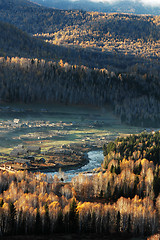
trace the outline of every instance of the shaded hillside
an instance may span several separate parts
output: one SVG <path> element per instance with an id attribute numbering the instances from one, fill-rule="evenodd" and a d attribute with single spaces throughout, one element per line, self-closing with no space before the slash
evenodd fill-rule
<path id="1" fill-rule="evenodd" d="M 89 67 L 96 67 L 101 68 L 109 66 L 115 71 L 130 71 L 130 67 L 136 64 L 141 64 L 151 60 L 153 65 L 159 67 L 159 62 L 160 54 L 159 50 L 160 46 L 160 17 L 145 16 L 141 16 L 126 14 L 109 14 L 79 11 L 63 11 L 42 7 L 25 0 L 21 1 L 15 0 L 6 0 L 4 4 L 1 0 L 0 5 L 0 19 L 14 24 L 19 28 L 40 38 L 54 45 L 55 58 L 62 59 L 67 62 L 85 65 Z M 152 72 L 152 67 L 147 69 Z M 37 54 L 35 57 L 43 57 Z M 48 56 L 43 56 L 46 60 Z"/>
<path id="2" fill-rule="evenodd" d="M 43 39 L 52 44 L 61 45 L 67 45 L 76 47 L 87 48 L 90 50 L 100 51 L 104 53 L 115 53 L 116 55 L 123 54 L 127 55 L 128 54 L 134 55 L 143 58 L 155 58 L 160 57 L 159 46 L 160 48 L 160 17 L 143 16 L 139 16 L 127 14 L 106 14 L 92 13 L 92 20 L 84 22 L 84 24 L 80 25 L 74 25 L 65 27 L 57 32 L 49 33 L 36 34 L 35 36 L 39 37 Z"/>
<path id="3" fill-rule="evenodd" d="M 0 22 L 0 33 L 1 31 L 0 40 L 0 55 L 3 56 L 10 56 L 31 57 L 36 57 L 50 59 L 55 58 L 55 52 L 54 47 L 30 36 L 26 33 L 20 30 L 11 24 Z"/>
<path id="4" fill-rule="evenodd" d="M 88 49 L 68 47 L 68 45 L 64 46 L 59 46 L 52 44 L 46 43 L 38 39 L 32 37 L 26 33 L 7 23 L 0 22 L 0 33 L 1 31 L 0 40 L 0 55 L 3 56 L 17 57 L 34 58 L 42 58 L 46 60 L 51 60 L 58 61 L 61 59 L 66 62 L 68 62 L 72 64 L 83 65 L 87 66 L 91 68 L 97 67 L 98 68 L 102 68 L 106 67 L 106 61 L 113 71 L 117 71 L 121 69 L 132 68 L 138 61 L 140 65 L 147 61 L 142 59 L 138 59 L 132 56 L 125 56 L 122 54 L 115 56 L 114 52 L 106 54 L 106 53 L 100 51 L 86 50 Z M 153 67 L 150 65 L 150 69 Z M 151 64 L 148 62 L 149 65 Z M 123 58 L 123 63 L 122 61 Z"/>
<path id="5" fill-rule="evenodd" d="M 93 32 L 98 31 L 103 35 L 108 33 L 112 34 L 113 37 L 124 40 L 125 39 L 133 39 L 138 40 L 136 39 L 141 39 L 145 41 L 150 40 L 155 40 L 155 41 L 160 39 L 160 28 L 159 26 L 160 22 L 160 18 L 156 17 L 146 16 L 141 16 L 126 14 L 110 14 L 108 15 L 102 15 L 98 20 L 94 21 L 92 25 L 86 23 L 86 28 L 88 24 L 88 26 Z"/>
<path id="6" fill-rule="evenodd" d="M 82 64 L 94 67 L 102 67 L 106 64 L 116 67 L 113 57 L 120 59 L 124 70 L 127 62 L 130 66 L 130 62 L 125 60 L 126 55 L 139 57 L 136 59 L 138 65 L 142 60 L 138 58 L 153 58 L 159 61 L 160 54 L 159 50 L 160 44 L 160 17 L 129 15 L 131 14 L 110 14 L 78 11 L 63 11 L 41 7 L 26 0 L 21 1 L 15 0 L 6 0 L 5 3 L 0 2 L 0 20 L 12 23 L 19 28 L 40 38 L 52 44 L 66 47 L 70 49 L 70 56 L 66 59 L 66 53 L 61 56 L 63 60 L 72 62 L 72 56 L 77 55 L 79 60 L 75 59 L 76 63 Z M 96 64 L 92 62 L 95 54 L 98 55 L 97 62 Z"/>
<path id="7" fill-rule="evenodd" d="M 62 11 L 43 8 L 32 4 L 26 1 L 22 2 L 28 4 L 23 7 L 17 1 L 18 7 L 8 4 L 14 2 L 7 0 L 8 8 L 0 13 L 11 14 L 11 7 L 13 7 L 13 13 L 8 19 L 13 22 L 16 20 L 18 26 L 22 26 L 26 31 L 30 25 L 33 31 L 37 30 L 45 23 L 46 32 L 52 25 L 51 33 L 36 34 L 46 42 L 34 38 L 9 24 L 0 23 L 0 56 L 18 57 L 22 60 L 6 58 L 1 60 L 1 90 L 0 97 L 2 101 L 11 101 L 34 102 L 38 101 L 55 102 L 60 102 L 70 104 L 88 104 L 102 106 L 109 103 L 113 108 L 114 112 L 125 122 L 130 124 L 153 125 L 159 126 L 160 113 L 159 84 L 160 71 L 159 64 L 160 54 L 159 50 L 160 44 L 160 40 L 159 31 L 160 21 L 159 17 L 142 16 L 138 16 L 126 14 L 108 14 L 88 13 L 81 11 Z M 52 13 L 55 24 L 50 21 L 45 11 Z M 64 68 L 62 62 L 67 62 L 72 65 L 68 68 Z M 29 16 L 36 19 L 31 26 Z M 20 11 L 20 16 L 14 13 Z M 37 60 L 30 60 L 35 57 Z M 21 12 L 20 9 L 27 10 Z M 50 25 L 46 25 L 48 20 Z M 35 15 L 32 13 L 35 9 Z"/>
<path id="8" fill-rule="evenodd" d="M 21 102 L 30 103 L 41 102 L 71 104 L 84 104 L 96 106 L 104 106 L 108 104 L 113 108 L 114 113 L 120 117 L 122 121 L 129 124 L 147 126 L 159 126 L 160 114 L 160 102 L 159 93 L 160 89 L 159 82 L 159 78 L 155 77 L 150 77 L 137 72 L 135 75 L 131 74 L 116 74 L 106 69 L 90 69 L 83 66 L 79 67 L 76 65 L 73 66 L 63 62 L 61 59 L 59 63 L 51 62 L 45 62 L 45 60 L 19 58 L 0 58 L 0 100 L 7 102 Z"/>
<path id="9" fill-rule="evenodd" d="M 114 2 L 105 2 L 100 1 L 98 2 L 94 2 L 90 0 L 81 0 L 77 1 L 65 0 L 32 0 L 32 2 L 35 2 L 47 7 L 52 7 L 60 9 L 64 9 L 68 10 L 73 9 L 80 9 L 88 11 L 96 11 L 109 13 L 114 12 L 128 13 L 141 14 L 146 14 L 159 15 L 160 13 L 160 7 L 158 6 L 154 6 L 146 5 L 139 1 L 127 0 L 121 0 Z"/>
<path id="10" fill-rule="evenodd" d="M 148 16 L 141 16 L 125 14 L 114 14 L 96 13 L 76 10 L 70 11 L 64 11 L 56 9 L 46 8 L 30 2 L 26 0 L 21 1 L 17 0 L 7 0 L 5 2 L 0 0 L 0 20 L 11 23 L 15 25 L 19 28 L 30 33 L 54 33 L 55 31 L 63 29 L 65 27 L 75 27 L 81 29 L 89 29 L 95 33 L 95 31 L 99 31 L 103 34 L 110 33 L 114 36 L 116 36 L 120 39 L 129 37 L 134 38 L 150 39 L 151 38 L 155 40 L 159 39 L 159 27 L 160 21 L 158 17 Z"/>
<path id="11" fill-rule="evenodd" d="M 147 73 L 152 75 L 157 74 L 159 68 L 160 52 L 160 17 L 141 16 L 126 14 L 108 14 L 90 13 L 93 19 L 86 21 L 80 25 L 77 24 L 65 27 L 58 31 L 51 33 L 34 34 L 35 36 L 55 45 L 63 46 L 67 46 L 71 49 L 73 48 L 79 52 L 84 53 L 87 61 L 83 58 L 83 54 L 78 54 L 79 64 L 83 64 L 88 66 L 101 68 L 110 66 L 113 71 L 126 72 L 135 71 L 131 67 L 136 69 L 138 64 L 143 69 L 145 67 L 141 64 L 147 65 L 150 61 L 150 67 L 145 68 Z M 153 65 L 156 70 L 153 71 Z"/>
<path id="12" fill-rule="evenodd" d="M 80 25 L 83 21 L 83 16 L 85 13 L 82 13 L 78 11 L 63 11 L 42 7 L 36 4 L 34 4 L 26 0 L 21 1 L 19 0 L 5 0 L 5 3 L 4 1 L 0 1 L 0 20 L 6 22 L 13 24 L 24 31 L 31 33 L 53 32 L 60 29 L 65 26 L 76 24 L 78 21 Z M 87 14 L 85 15 L 90 15 L 86 13 Z"/>

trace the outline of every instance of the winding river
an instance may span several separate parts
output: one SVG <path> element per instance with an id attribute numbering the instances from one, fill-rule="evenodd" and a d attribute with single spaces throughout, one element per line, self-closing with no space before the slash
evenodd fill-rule
<path id="1" fill-rule="evenodd" d="M 67 182 L 71 181 L 71 179 L 80 173 L 85 172 L 87 172 L 88 176 L 90 174 L 92 174 L 92 170 L 101 166 L 101 164 L 104 158 L 103 153 L 102 151 L 92 151 L 88 152 L 89 163 L 82 167 L 78 169 L 72 170 L 68 170 L 62 173 L 54 172 L 46 172 L 47 175 L 51 175 L 53 177 L 55 175 L 59 175 L 60 177 L 63 176 L 66 182 L 67 180 Z"/>
<path id="2" fill-rule="evenodd" d="M 48 105 L 36 104 L 27 105 L 23 104 L 0 104 L 0 155 L 5 156 L 9 156 L 10 152 L 18 145 L 31 146 L 39 146 L 44 154 L 53 149 L 61 149 L 62 147 L 74 144 L 94 146 L 103 146 L 103 143 L 113 140 L 118 136 L 122 136 L 126 134 L 136 134 L 142 132 L 144 128 L 129 126 L 121 123 L 121 120 L 115 116 L 113 114 L 108 108 L 101 108 L 82 106 L 70 106 L 55 104 Z M 92 174 L 92 170 L 101 166 L 104 157 L 102 151 L 89 151 L 88 153 L 89 163 L 78 169 L 67 170 L 63 173 L 51 172 L 46 172 L 47 175 L 56 175 L 64 177 L 66 181 L 70 181 L 73 177 L 82 172 L 88 172 L 85 174 Z"/>

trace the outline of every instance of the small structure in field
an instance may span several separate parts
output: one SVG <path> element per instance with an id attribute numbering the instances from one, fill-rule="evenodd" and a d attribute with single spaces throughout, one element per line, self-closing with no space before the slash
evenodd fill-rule
<path id="1" fill-rule="evenodd" d="M 27 147 L 27 152 L 30 153 L 40 154 L 41 152 L 41 147 L 35 146 L 31 146 Z"/>
<path id="2" fill-rule="evenodd" d="M 15 119 L 12 121 L 16 124 L 18 124 L 20 121 L 20 119 Z"/>
<path id="3" fill-rule="evenodd" d="M 31 166 L 29 165 L 31 165 L 29 160 L 23 159 L 18 159 L 14 161 L 14 164 L 19 165 L 21 167 L 27 168 Z"/>
<path id="4" fill-rule="evenodd" d="M 32 153 L 36 154 L 40 154 L 41 152 L 41 148 L 36 146 L 30 146 L 26 148 L 22 145 L 19 145 L 13 149 L 10 153 L 10 156 L 15 157 L 19 156 L 20 155 L 26 155 Z"/>
<path id="5" fill-rule="evenodd" d="M 45 162 L 46 162 L 44 158 L 41 158 L 35 161 L 35 162 L 39 164 L 45 164 Z"/>

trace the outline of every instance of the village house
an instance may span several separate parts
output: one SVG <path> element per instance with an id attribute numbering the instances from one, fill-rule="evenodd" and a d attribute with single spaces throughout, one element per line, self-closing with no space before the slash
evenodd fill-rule
<path id="1" fill-rule="evenodd" d="M 16 159 L 14 162 L 14 164 L 19 165 L 20 167 L 27 168 L 31 166 L 29 165 L 31 165 L 29 160 L 23 159 Z"/>
<path id="2" fill-rule="evenodd" d="M 36 154 L 40 154 L 41 152 L 41 148 L 36 146 L 30 146 L 26 148 L 22 145 L 18 145 L 17 147 L 13 149 L 10 153 L 10 156 L 15 157 L 19 156 L 20 155 L 26 155 L 32 153 Z"/>
<path id="3" fill-rule="evenodd" d="M 40 154 L 41 152 L 41 147 L 34 146 L 31 146 L 27 147 L 27 152 L 30 153 Z"/>
<path id="4" fill-rule="evenodd" d="M 39 158 L 41 159 L 37 159 L 35 162 L 39 164 L 45 164 L 45 162 L 46 162 L 44 158 Z"/>

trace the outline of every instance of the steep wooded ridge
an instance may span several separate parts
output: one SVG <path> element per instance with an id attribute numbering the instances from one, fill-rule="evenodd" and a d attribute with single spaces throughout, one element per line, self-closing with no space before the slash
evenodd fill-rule
<path id="1" fill-rule="evenodd" d="M 121 62 L 122 56 L 118 55 L 115 57 L 114 53 L 109 53 L 107 54 L 102 52 L 92 51 L 87 50 L 82 48 L 71 48 L 67 45 L 60 46 L 54 44 L 46 43 L 40 39 L 33 37 L 27 33 L 20 30 L 13 25 L 4 22 L 0 22 L 0 29 L 1 33 L 0 40 L 1 45 L 0 48 L 0 56 L 18 57 L 33 58 L 37 58 L 41 59 L 59 61 L 60 59 L 71 64 L 77 64 L 81 65 L 82 64 L 91 68 L 97 67 L 100 68 L 106 67 L 106 62 L 110 63 L 111 69 L 115 70 L 119 68 L 125 68 L 129 66 L 134 66 L 138 62 L 142 64 L 145 62 L 144 59 L 138 59 L 134 56 L 124 56 L 123 66 Z"/>
<path id="2" fill-rule="evenodd" d="M 116 67 L 118 66 L 119 71 L 126 69 L 127 66 L 133 65 L 132 60 L 133 58 L 133 62 L 141 63 L 141 58 L 151 58 L 155 60 L 159 60 L 160 54 L 158 50 L 160 46 L 160 17 L 154 16 L 141 16 L 126 14 L 110 14 L 89 12 L 76 10 L 70 11 L 65 11 L 45 8 L 24 0 L 22 1 L 5 0 L 5 4 L 0 1 L 0 20 L 6 22 L 13 24 L 22 30 L 41 38 L 52 44 L 68 47 L 73 51 L 73 48 L 78 58 L 79 64 L 81 64 L 93 67 L 105 67 L 106 64 Z M 96 62 L 92 63 L 92 62 L 96 57 Z M 129 55 L 129 59 L 125 55 Z M 139 59 L 134 59 L 133 56 Z"/>
<path id="3" fill-rule="evenodd" d="M 94 13 L 90 13 L 89 19 L 83 12 L 79 12 L 78 15 L 82 15 L 83 13 L 84 20 L 81 24 L 75 23 L 74 25 L 70 25 L 52 33 L 48 32 L 34 35 L 43 39 L 52 44 L 68 46 L 72 47 L 89 49 L 91 51 L 102 52 L 105 54 L 113 54 L 114 52 L 115 57 L 121 55 L 124 60 L 126 55 L 130 55 L 142 58 L 152 58 L 156 59 L 160 57 L 159 49 L 160 45 L 160 17 L 142 16 L 133 15 L 127 14 L 112 14 Z"/>
<path id="4" fill-rule="evenodd" d="M 115 113 L 120 116 L 122 120 L 130 124 L 153 125 L 158 126 L 160 117 L 159 78 L 160 74 L 159 61 L 160 55 L 159 51 L 160 39 L 160 18 L 151 16 L 141 16 L 126 14 L 114 14 L 92 13 L 81 11 L 63 11 L 45 8 L 32 3 L 28 1 L 6 0 L 5 4 L 0 0 L 0 18 L 4 21 L 8 21 L 29 33 L 25 33 L 13 26 L 7 23 L 0 23 L 1 34 L 0 39 L 1 44 L 0 51 L 2 57 L 0 62 L 1 74 L 1 90 L 0 97 L 2 101 L 15 101 L 32 102 L 37 101 L 58 102 L 74 104 L 89 104 L 102 106 L 109 103 L 113 108 Z M 39 33 L 35 35 L 40 39 L 36 39 L 27 34 Z M 17 59 L 9 58 L 19 56 Z M 47 63 L 47 61 L 52 61 L 52 63 Z"/>
<path id="5" fill-rule="evenodd" d="M 48 45 L 43 42 L 36 39 L 30 36 L 26 33 L 20 30 L 13 25 L 7 23 L 1 22 L 0 23 L 0 30 L 1 34 L 0 41 L 0 55 L 3 56 L 8 56 L 33 57 L 50 58 L 56 55 L 53 47 Z"/>
<path id="6" fill-rule="evenodd" d="M 41 40 L 36 38 L 21 30 L 11 24 L 3 22 L 0 21 L 0 33 L 1 31 L 0 40 L 0 56 L 9 57 L 16 57 L 35 58 L 50 60 L 59 60 L 62 58 L 66 61 L 70 60 L 71 62 L 75 62 L 76 54 L 74 51 L 70 51 L 67 47 L 63 47 L 49 44 Z M 68 57 L 70 52 L 72 57 L 72 58 Z"/>
<path id="7" fill-rule="evenodd" d="M 46 8 L 30 2 L 30 1 L 25 0 L 19 1 L 21 0 L 5 0 L 5 3 L 4 1 L 0 1 L 0 20 L 6 22 L 13 24 L 19 28 L 31 34 L 36 33 L 49 32 L 53 32 L 60 29 L 65 26 L 70 25 L 72 25 L 78 22 L 81 23 L 83 19 L 80 15 L 76 17 L 76 13 L 80 11 L 65 11 L 53 9 Z M 86 15 L 90 15 L 88 14 L 86 13 Z"/>

